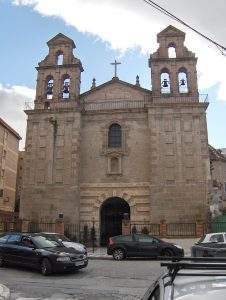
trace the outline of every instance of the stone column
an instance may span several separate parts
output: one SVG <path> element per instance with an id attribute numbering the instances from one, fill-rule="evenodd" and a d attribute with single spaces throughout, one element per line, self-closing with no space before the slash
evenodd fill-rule
<path id="1" fill-rule="evenodd" d="M 130 220 L 124 220 L 126 219 L 122 220 L 122 235 L 129 235 L 130 233 Z"/>
<path id="2" fill-rule="evenodd" d="M 30 221 L 25 219 L 23 219 L 21 225 L 21 231 L 24 232 L 29 232 L 29 225 Z"/>
<path id="3" fill-rule="evenodd" d="M 64 234 L 64 221 L 61 219 L 57 219 L 55 222 L 55 232 L 59 234 Z"/>
<path id="4" fill-rule="evenodd" d="M 163 237 L 167 236 L 167 225 L 165 220 L 162 220 L 160 224 L 160 236 Z"/>
<path id="5" fill-rule="evenodd" d="M 203 236 L 204 232 L 204 224 L 202 223 L 196 222 L 196 236 L 199 237 Z"/>

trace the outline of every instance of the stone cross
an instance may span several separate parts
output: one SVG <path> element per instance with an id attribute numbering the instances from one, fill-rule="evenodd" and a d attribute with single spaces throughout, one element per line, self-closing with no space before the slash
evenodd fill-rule
<path id="1" fill-rule="evenodd" d="M 114 77 L 117 77 L 117 65 L 121 64 L 119 61 L 118 63 L 115 59 L 115 62 L 110 64 L 115 66 L 115 72 Z"/>

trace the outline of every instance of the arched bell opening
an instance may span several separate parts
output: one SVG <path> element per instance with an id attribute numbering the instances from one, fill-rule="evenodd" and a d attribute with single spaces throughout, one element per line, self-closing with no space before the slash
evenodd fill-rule
<path id="1" fill-rule="evenodd" d="M 53 97 L 53 90 L 54 80 L 52 75 L 48 75 L 50 76 L 47 76 L 45 84 L 45 91 L 46 99 L 51 100 Z"/>
<path id="2" fill-rule="evenodd" d="M 102 204 L 102 205 L 100 209 L 100 243 L 103 247 L 104 246 L 106 245 L 110 237 L 123 234 L 122 233 L 122 220 L 125 218 L 130 218 L 130 207 L 128 203 L 123 199 L 118 197 L 112 197 L 108 199 Z"/>
<path id="3" fill-rule="evenodd" d="M 70 97 L 70 82 L 71 80 L 69 75 L 64 75 L 62 81 L 62 99 L 69 99 Z"/>
<path id="4" fill-rule="evenodd" d="M 171 89 L 170 74 L 168 70 L 168 69 L 165 68 L 161 70 L 160 79 L 161 89 L 161 93 L 164 94 L 169 94 L 171 91 Z"/>
<path id="5" fill-rule="evenodd" d="M 58 51 L 56 54 L 56 63 L 58 66 L 63 65 L 64 60 L 64 56 L 62 51 Z"/>
<path id="6" fill-rule="evenodd" d="M 178 87 L 179 93 L 188 93 L 188 87 L 187 70 L 184 68 L 180 68 L 178 72 Z"/>
<path id="7" fill-rule="evenodd" d="M 177 57 L 176 52 L 176 47 L 174 43 L 170 43 L 168 46 L 168 58 L 176 58 Z"/>

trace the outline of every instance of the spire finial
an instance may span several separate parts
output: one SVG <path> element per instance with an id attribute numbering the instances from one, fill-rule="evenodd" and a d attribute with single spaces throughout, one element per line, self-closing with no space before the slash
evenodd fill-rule
<path id="1" fill-rule="evenodd" d="M 96 87 L 96 80 L 97 79 L 93 78 L 92 83 L 91 89 L 97 88 Z"/>
<path id="2" fill-rule="evenodd" d="M 139 76 L 137 74 L 136 79 L 136 85 L 139 86 L 140 86 L 139 80 Z"/>

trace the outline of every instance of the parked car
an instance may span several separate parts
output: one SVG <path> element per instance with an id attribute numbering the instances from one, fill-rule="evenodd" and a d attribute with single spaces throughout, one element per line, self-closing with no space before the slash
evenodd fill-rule
<path id="1" fill-rule="evenodd" d="M 226 255 L 226 232 L 221 232 L 223 233 L 214 233 L 206 234 L 202 237 L 201 237 L 199 241 L 195 243 L 196 244 L 191 247 L 191 255 L 194 257 L 225 257 Z"/>
<path id="2" fill-rule="evenodd" d="M 186 300 L 224 300 L 226 293 L 226 260 L 210 260 L 210 258 L 206 258 L 204 262 L 200 257 L 194 262 L 191 257 L 190 262 L 182 258 L 182 260 L 162 263 L 160 265 L 167 268 L 157 280 L 152 284 L 143 297 L 142 300 Z"/>
<path id="3" fill-rule="evenodd" d="M 112 255 L 115 260 L 121 260 L 127 257 L 147 257 L 170 256 L 184 256 L 184 251 L 182 247 L 162 240 L 153 236 L 146 234 L 133 234 L 129 235 L 122 235 L 116 236 L 109 238 L 107 249 L 107 254 Z"/>
<path id="4" fill-rule="evenodd" d="M 39 233 L 39 234 L 45 237 L 50 240 L 55 241 L 62 243 L 65 247 L 69 248 L 73 248 L 79 251 L 84 252 L 87 256 L 87 250 L 85 246 L 86 245 L 80 244 L 82 243 L 73 242 L 68 238 L 62 234 L 55 233 L 43 232 Z"/>
<path id="5" fill-rule="evenodd" d="M 48 275 L 54 272 L 59 272 L 69 270 L 77 270 L 83 268 L 87 266 L 88 262 L 87 256 L 81 251 L 71 248 L 64 247 L 62 244 L 55 241 L 51 241 L 45 237 L 39 234 L 31 234 L 15 233 L 9 232 L 11 233 L 5 233 L 0 235 L 0 267 L 8 263 L 15 265 L 20 265 L 35 268 L 40 270 L 43 275 Z"/>

